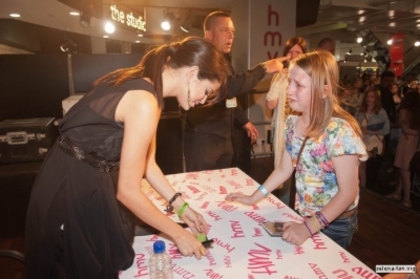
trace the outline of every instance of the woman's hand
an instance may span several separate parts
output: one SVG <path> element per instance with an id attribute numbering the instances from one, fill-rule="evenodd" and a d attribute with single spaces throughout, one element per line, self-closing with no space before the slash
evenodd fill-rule
<path id="1" fill-rule="evenodd" d="M 192 234 L 186 230 L 182 230 L 181 234 L 180 234 L 175 238 L 173 238 L 174 241 L 180 252 L 183 256 L 192 256 L 194 255 L 199 261 L 203 255 L 204 257 L 207 253 L 207 252 L 205 248 L 202 244 L 194 235 L 196 235 L 197 234 Z"/>
<path id="2" fill-rule="evenodd" d="M 290 222 L 286 222 L 283 227 L 283 230 L 282 239 L 292 244 L 296 245 L 300 245 L 307 240 L 310 236 L 310 234 L 308 230 L 303 223 L 297 223 L 292 221 Z"/>
<path id="3" fill-rule="evenodd" d="M 240 202 L 247 205 L 251 205 L 254 203 L 251 196 L 246 195 L 241 193 L 230 193 L 226 195 L 225 200 L 230 202 L 235 201 Z"/>
<path id="4" fill-rule="evenodd" d="M 201 215 L 188 206 L 184 211 L 182 215 L 182 220 L 187 224 L 191 231 L 193 235 L 197 235 L 195 234 L 200 233 L 207 235 L 209 230 L 209 227 L 202 215 Z"/>

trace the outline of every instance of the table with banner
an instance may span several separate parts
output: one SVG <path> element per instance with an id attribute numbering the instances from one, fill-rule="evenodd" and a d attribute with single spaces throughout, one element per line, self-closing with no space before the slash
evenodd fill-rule
<path id="1" fill-rule="evenodd" d="M 171 240 L 163 235 L 148 235 L 135 237 L 133 246 L 136 255 L 132 266 L 119 274 L 121 279 L 149 278 L 147 263 L 153 251 L 152 244 L 157 240 L 164 240 L 168 251 L 172 258 L 174 278 L 194 279 L 209 278 L 233 278 L 237 279 L 284 278 L 368 278 L 373 279 L 381 277 L 347 251 L 339 246 L 325 235 L 321 233 L 309 239 L 299 246 L 293 245 L 284 241 L 279 237 L 271 237 L 259 224 L 264 221 L 302 221 L 302 218 L 291 209 L 271 194 L 253 206 L 230 202 L 224 200 L 227 193 L 235 191 L 251 194 L 260 185 L 238 168 L 231 168 L 218 170 L 167 175 L 167 178 L 176 191 L 182 192 L 184 198 L 194 209 L 202 214 L 210 226 L 208 238 L 215 240 L 211 248 L 207 249 L 207 255 L 200 260 L 193 257 L 183 257 Z M 154 191 L 144 179 L 142 186 L 143 190 L 156 206 L 164 212 L 167 202 Z M 174 214 L 169 217 L 180 223 L 178 216 Z"/>

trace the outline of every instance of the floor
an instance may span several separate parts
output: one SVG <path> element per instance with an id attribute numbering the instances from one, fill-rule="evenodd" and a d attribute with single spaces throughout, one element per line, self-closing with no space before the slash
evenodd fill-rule
<path id="1" fill-rule="evenodd" d="M 361 189 L 360 193 L 359 214 L 359 227 L 348 250 L 357 258 L 374 270 L 376 265 L 381 264 L 413 264 L 420 259 L 420 213 L 403 207 L 397 203 L 388 200 L 373 187 Z M 7 224 L 0 225 L 18 228 L 13 230 L 7 230 L 8 234 L 2 233 L 0 236 L 0 249 L 13 249 L 22 252 L 24 247 L 24 235 L 23 228 L 18 224 L 22 224 L 22 220 L 12 219 L 7 219 Z M 272 171 L 273 161 L 272 157 L 263 157 L 251 160 L 250 176 L 261 184 Z M 0 278 L 15 279 L 23 279 L 24 264 L 14 259 L 8 258 L 0 258 Z"/>

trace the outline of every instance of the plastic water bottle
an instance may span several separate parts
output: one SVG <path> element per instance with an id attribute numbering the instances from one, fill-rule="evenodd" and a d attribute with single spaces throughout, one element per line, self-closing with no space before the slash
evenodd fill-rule
<path id="1" fill-rule="evenodd" d="M 154 253 L 151 257 L 148 264 L 149 268 L 149 279 L 173 279 L 173 273 L 172 260 L 170 256 L 166 251 L 165 246 L 165 242 L 161 240 L 154 241 L 153 248 Z"/>

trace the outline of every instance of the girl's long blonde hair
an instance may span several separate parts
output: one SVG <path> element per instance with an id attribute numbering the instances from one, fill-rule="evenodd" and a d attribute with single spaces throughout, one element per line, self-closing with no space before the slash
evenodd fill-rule
<path id="1" fill-rule="evenodd" d="M 362 135 L 360 128 L 354 117 L 343 109 L 341 107 L 338 100 L 339 80 L 339 74 L 337 62 L 332 54 L 326 51 L 313 51 L 301 55 L 292 60 L 290 66 L 296 65 L 305 71 L 312 79 L 312 93 L 310 115 L 310 123 L 306 132 L 308 137 L 314 138 L 318 137 L 324 132 L 332 117 L 337 117 L 343 119 L 348 122 L 356 133 L 361 137 Z M 327 84 L 328 91 L 326 93 L 324 89 Z"/>

